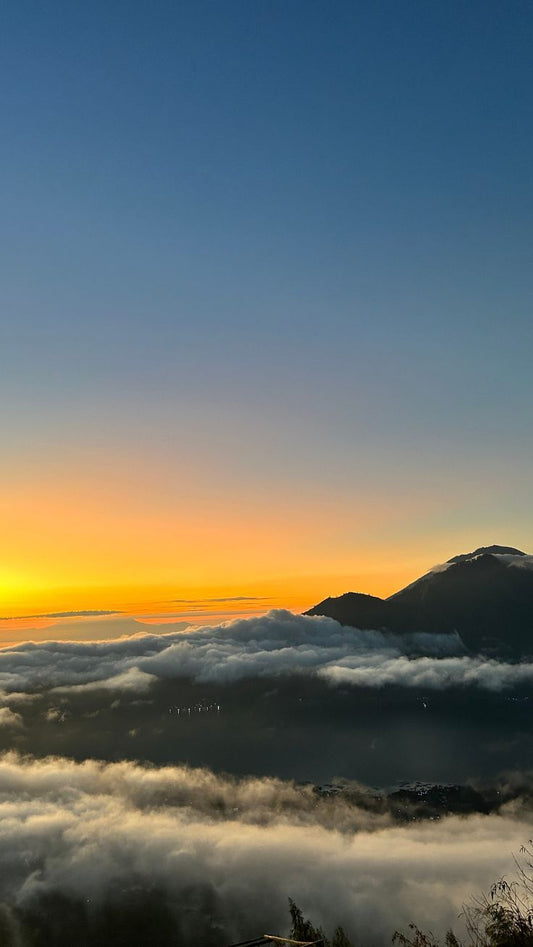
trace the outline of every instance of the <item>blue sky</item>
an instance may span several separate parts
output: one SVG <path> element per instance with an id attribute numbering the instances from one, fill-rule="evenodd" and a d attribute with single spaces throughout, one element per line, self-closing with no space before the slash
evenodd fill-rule
<path id="1" fill-rule="evenodd" d="M 183 462 L 201 478 L 206 495 L 257 493 L 297 505 L 302 494 L 318 505 L 333 494 L 379 506 L 391 501 L 408 511 L 393 533 L 397 548 L 430 537 L 436 552 L 464 539 L 506 542 L 531 537 L 531 320 L 532 8 L 529 3 L 162 2 L 8 3 L 2 12 L 2 253 L 1 308 L 3 435 L 8 485 L 37 457 L 35 477 L 84 468 L 93 479 L 103 476 L 100 458 L 135 457 L 129 470 L 143 492 L 139 450 L 173 479 Z M 391 530 L 370 526 L 350 542 L 390 548 Z M 442 497 L 430 514 L 413 515 L 411 497 L 433 491 Z"/>

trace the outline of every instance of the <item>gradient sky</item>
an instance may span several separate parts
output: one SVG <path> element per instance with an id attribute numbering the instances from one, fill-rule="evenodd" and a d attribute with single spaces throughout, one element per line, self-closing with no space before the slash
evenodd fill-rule
<path id="1" fill-rule="evenodd" d="M 180 614 L 176 600 L 248 596 L 300 608 L 350 588 L 386 595 L 452 554 L 497 541 L 533 550 L 532 460 L 532 168 L 533 8 L 530 2 L 357 2 L 298 0 L 28 2 L 5 0 L 1 18 L 1 368 L 0 609 L 6 616 L 91 608 Z"/>

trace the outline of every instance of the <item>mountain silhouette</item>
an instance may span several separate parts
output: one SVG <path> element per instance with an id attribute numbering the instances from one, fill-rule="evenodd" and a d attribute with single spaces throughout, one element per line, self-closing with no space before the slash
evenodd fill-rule
<path id="1" fill-rule="evenodd" d="M 468 652 L 515 660 L 533 655 L 533 557 L 513 547 L 493 545 L 453 557 L 445 563 L 438 565 L 414 582 L 386 599 L 353 592 L 325 600 L 307 611 L 307 615 L 324 615 L 335 619 L 343 625 L 403 634 L 409 632 L 448 633 L 458 632 Z"/>

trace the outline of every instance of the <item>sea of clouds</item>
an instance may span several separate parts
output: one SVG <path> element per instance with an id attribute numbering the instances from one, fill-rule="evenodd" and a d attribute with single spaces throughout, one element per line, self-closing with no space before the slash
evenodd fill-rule
<path id="1" fill-rule="evenodd" d="M 414 921 L 439 933 L 451 926 L 461 932 L 461 904 L 504 874 L 513 874 L 513 855 L 530 834 L 530 815 L 517 799 L 494 816 L 475 815 L 399 825 L 386 814 L 373 814 L 338 799 L 317 799 L 311 788 L 271 779 L 235 779 L 188 767 L 148 768 L 128 761 L 108 765 L 90 759 L 80 764 L 63 758 L 30 759 L 9 752 L 0 758 L 0 923 L 6 944 L 25 947 L 30 917 L 40 917 L 40 929 L 46 931 L 47 905 L 55 906 L 55 932 L 73 916 L 78 927 L 77 937 L 100 930 L 100 943 L 107 943 L 102 920 L 108 917 L 117 937 L 122 918 L 142 909 L 150 916 L 152 944 L 172 929 L 175 943 L 185 946 L 233 943 L 265 932 L 282 933 L 288 930 L 287 897 L 292 897 L 307 915 L 330 931 L 339 923 L 361 944 L 387 944 L 394 930 Z"/>
<path id="2" fill-rule="evenodd" d="M 68 641 L 30 642 L 0 650 L 0 689 L 12 702 L 37 689 L 54 688 L 66 690 L 102 688 L 143 693 L 156 681 L 184 677 L 200 683 L 232 683 L 246 678 L 275 676 L 285 674 L 318 674 L 330 683 L 378 688 L 388 685 L 434 689 L 462 686 L 474 686 L 494 691 L 533 682 L 533 662 L 510 664 L 466 654 L 459 636 L 421 634 L 395 635 L 343 627 L 331 618 L 299 615 L 283 610 L 273 610 L 266 615 L 162 634 L 145 633 L 108 641 L 78 642 Z M 0 725 L 8 723 L 9 717 L 3 716 Z"/>
<path id="3" fill-rule="evenodd" d="M 399 824 L 388 809 L 363 805 L 342 794 L 324 799 L 310 787 L 272 778 L 238 778 L 184 765 L 148 766 L 126 758 L 120 762 L 25 756 L 20 751 L 89 754 L 82 748 L 90 738 L 91 753 L 103 753 L 105 729 L 110 760 L 136 753 L 126 705 L 134 709 L 149 740 L 168 738 L 172 760 L 180 759 L 190 727 L 165 711 L 166 731 L 151 706 L 155 694 L 179 679 L 237 689 L 238 682 L 291 675 L 316 675 L 332 687 L 470 688 L 469 693 L 497 692 L 533 681 L 533 663 L 508 664 L 466 655 L 458 636 L 391 635 L 342 627 L 332 619 L 275 611 L 210 627 L 173 629 L 170 633 L 142 633 L 112 640 L 30 642 L 0 650 L 0 726 L 5 747 L 19 747 L 0 756 L 0 941 L 8 947 L 40 947 L 45 945 L 173 943 L 182 947 L 221 947 L 265 932 L 288 932 L 288 897 L 293 898 L 307 916 L 330 932 L 338 923 L 364 947 L 387 945 L 394 930 L 413 921 L 440 934 L 453 925 L 460 933 L 462 903 L 513 869 L 513 855 L 531 835 L 531 809 L 519 795 L 491 815 L 456 816 Z M 203 734 L 202 762 L 211 758 L 210 734 L 225 733 L 222 715 Z M 239 728 L 243 741 L 238 754 L 246 760 L 257 732 Z M 24 744 L 24 735 L 33 733 L 33 742 Z"/>

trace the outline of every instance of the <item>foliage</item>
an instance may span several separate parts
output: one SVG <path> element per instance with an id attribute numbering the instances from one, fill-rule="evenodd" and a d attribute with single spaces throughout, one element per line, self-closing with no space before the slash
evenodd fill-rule
<path id="1" fill-rule="evenodd" d="M 341 927 L 337 927 L 331 940 L 327 938 L 322 928 L 315 928 L 309 920 L 304 918 L 302 912 L 297 906 L 293 900 L 289 898 L 289 907 L 292 924 L 289 937 L 295 940 L 306 941 L 322 941 L 325 947 L 353 947 L 352 942 L 349 940 Z"/>
<path id="2" fill-rule="evenodd" d="M 448 931 L 445 938 L 446 947 L 533 947 L 533 841 L 529 840 L 528 845 L 521 848 L 520 859 L 515 858 L 516 878 L 510 882 L 503 878 L 493 884 L 488 892 L 472 898 L 469 904 L 463 906 L 463 915 L 466 922 L 467 937 L 466 946 L 460 943 L 452 931 Z M 410 934 L 395 931 L 393 942 L 399 943 L 403 947 L 440 947 L 439 942 L 431 932 L 424 933 L 414 924 L 409 924 Z"/>
<path id="3" fill-rule="evenodd" d="M 409 935 L 399 931 L 395 932 L 392 939 L 393 943 L 398 943 L 403 947 L 440 947 L 438 940 L 432 932 L 423 932 L 416 925 L 411 923 L 408 927 L 412 933 Z M 450 929 L 445 936 L 445 943 L 446 947 L 463 947 L 454 934 Z"/>

